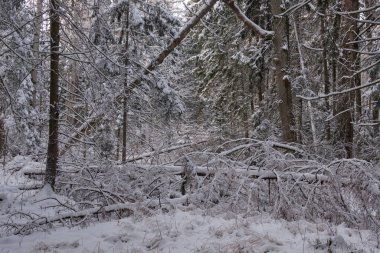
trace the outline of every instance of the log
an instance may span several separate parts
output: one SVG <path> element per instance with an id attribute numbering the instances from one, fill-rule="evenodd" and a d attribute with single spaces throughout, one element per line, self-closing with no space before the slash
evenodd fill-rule
<path id="1" fill-rule="evenodd" d="M 194 169 L 197 175 L 200 176 L 213 175 L 219 170 L 228 171 L 228 170 L 238 174 L 245 175 L 250 178 L 260 179 L 267 180 L 277 180 L 279 175 L 282 178 L 286 179 L 303 180 L 309 182 L 314 182 L 318 181 L 323 182 L 331 182 L 331 178 L 329 176 L 321 174 L 304 173 L 290 172 L 285 172 L 265 170 L 259 168 L 254 166 L 250 166 L 245 169 L 239 169 L 223 168 L 215 169 L 210 167 L 196 166 Z M 138 168 L 155 171 L 159 170 L 165 173 L 176 175 L 183 175 L 185 172 L 185 168 L 182 166 L 154 165 L 139 165 Z"/>
<path id="2" fill-rule="evenodd" d="M 45 185 L 42 183 L 32 183 L 34 184 L 29 184 L 21 185 L 17 187 L 20 190 L 25 191 L 32 190 L 36 190 L 40 189 Z"/>

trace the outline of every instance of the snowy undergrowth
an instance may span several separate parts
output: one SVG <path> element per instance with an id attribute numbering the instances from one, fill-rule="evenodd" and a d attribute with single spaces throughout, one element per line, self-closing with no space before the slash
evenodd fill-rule
<path id="1" fill-rule="evenodd" d="M 38 227 L 40 223 L 44 223 L 47 217 L 56 215 L 63 211 L 74 210 L 69 206 L 74 206 L 75 202 L 64 196 L 54 193 L 50 186 L 46 185 L 42 189 L 34 190 L 23 190 L 27 188 L 41 185 L 41 175 L 31 175 L 27 173 L 41 173 L 44 167 L 43 164 L 32 161 L 30 157 L 17 156 L 5 166 L 6 167 L 1 169 L 0 180 L 0 235 L 8 234 L 10 227 L 14 233 L 29 233 L 33 231 L 34 227 Z"/>
<path id="2" fill-rule="evenodd" d="M 132 164 L 120 165 L 109 163 L 84 166 L 80 168 L 62 168 L 57 181 L 58 195 L 45 186 L 42 190 L 22 191 L 19 186 L 42 183 L 43 175 L 39 174 L 43 165 L 32 161 L 27 157 L 16 157 L 3 168 L 0 187 L 0 221 L 2 238 L 0 244 L 3 252 L 227 252 L 379 252 L 380 241 L 379 232 L 379 168 L 366 161 L 354 159 L 344 159 L 324 162 L 310 157 L 300 148 L 279 143 L 242 139 L 244 140 L 224 143 L 200 152 L 187 153 L 171 164 L 163 165 Z"/>
<path id="3" fill-rule="evenodd" d="M 265 214 L 245 218 L 238 215 L 234 217 L 219 216 L 215 217 L 205 215 L 201 210 L 185 211 L 177 209 L 167 213 L 158 213 L 150 217 L 131 217 L 109 222 L 88 224 L 84 227 L 60 228 L 43 232 L 36 232 L 26 236 L 13 236 L 0 238 L 0 252 L 24 253 L 29 252 L 37 253 L 48 252 L 65 252 L 80 253 L 105 252 L 124 253 L 131 252 L 138 253 L 142 252 L 201 253 L 240 253 L 246 253 L 279 252 L 283 253 L 324 252 L 356 252 L 371 253 L 380 252 L 375 247 L 376 242 L 372 240 L 370 232 L 346 228 L 344 225 L 334 226 L 324 223 L 316 224 L 303 221 L 287 222 L 283 220 L 276 220 Z"/>

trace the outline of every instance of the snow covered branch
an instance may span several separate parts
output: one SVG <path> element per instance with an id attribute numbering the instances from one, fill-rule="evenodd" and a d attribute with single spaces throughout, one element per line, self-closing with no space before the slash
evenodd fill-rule
<path id="1" fill-rule="evenodd" d="M 351 88 L 340 91 L 330 92 L 332 93 L 326 94 L 322 94 L 318 96 L 312 97 L 308 97 L 300 95 L 295 96 L 298 98 L 300 98 L 309 101 L 321 99 L 327 98 L 332 96 L 339 95 L 362 89 L 376 85 L 376 84 L 380 83 L 380 79 L 376 79 L 378 80 L 375 80 L 366 84 Z"/>
<path id="2" fill-rule="evenodd" d="M 198 11 L 182 28 L 174 37 L 170 43 L 166 47 L 163 51 L 162 51 L 152 60 L 146 66 L 144 69 L 143 75 L 136 79 L 129 85 L 128 90 L 129 93 L 140 85 L 145 75 L 149 74 L 159 66 L 167 57 L 185 38 L 188 34 L 198 23 L 212 8 L 218 0 L 210 0 L 205 2 L 205 3 Z"/>
<path id="3" fill-rule="evenodd" d="M 272 31 L 268 31 L 262 28 L 249 19 L 236 4 L 234 0 L 224 0 L 224 1 L 231 9 L 244 24 L 261 37 L 267 38 L 271 38 L 274 34 L 274 32 Z"/>
<path id="4" fill-rule="evenodd" d="M 174 37 L 170 43 L 153 59 L 143 68 L 144 70 L 141 76 L 137 78 L 132 82 L 131 82 L 127 88 L 126 93 L 127 96 L 131 94 L 133 90 L 141 85 L 142 81 L 146 75 L 151 74 L 174 50 L 186 37 L 189 33 L 198 23 L 212 8 L 218 0 L 208 0 L 198 11 L 182 28 Z M 95 128 L 101 120 L 102 115 L 98 115 L 83 123 L 83 124 L 76 133 L 74 133 L 72 137 L 66 145 L 61 149 L 60 156 L 64 155 L 71 146 L 72 145 L 77 142 L 80 137 L 88 130 L 86 129 Z"/>

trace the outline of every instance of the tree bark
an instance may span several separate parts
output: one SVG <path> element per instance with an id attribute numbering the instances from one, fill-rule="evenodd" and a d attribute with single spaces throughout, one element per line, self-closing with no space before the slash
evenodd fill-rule
<path id="1" fill-rule="evenodd" d="M 42 4 L 43 0 L 37 0 L 36 5 L 36 11 L 34 23 L 34 31 L 33 42 L 32 46 L 34 59 L 34 64 L 33 68 L 31 72 L 31 80 L 33 84 L 32 101 L 31 105 L 35 108 L 37 105 L 37 89 L 38 81 L 37 70 L 39 63 L 40 38 L 41 29 L 42 21 Z"/>
<path id="2" fill-rule="evenodd" d="M 49 120 L 49 127 L 48 148 L 47 153 L 46 174 L 44 183 L 49 184 L 54 191 L 59 153 L 58 139 L 59 121 L 59 53 L 60 37 L 59 33 L 60 25 L 60 20 L 58 8 L 59 8 L 59 4 L 58 0 L 50 0 L 50 57 L 51 55 L 50 64 L 50 97 Z"/>
<path id="3" fill-rule="evenodd" d="M 359 111 L 355 108 L 355 104 L 361 108 L 360 90 L 359 92 L 350 92 L 341 96 L 337 106 L 337 113 L 339 114 L 337 118 L 338 130 L 338 140 L 342 141 L 346 151 L 347 157 L 350 158 L 354 156 L 353 147 L 354 132 L 353 123 L 354 118 L 353 118 L 352 114 L 356 115 Z M 357 22 L 348 18 L 345 18 L 342 23 L 342 27 L 344 35 L 342 46 L 343 48 L 343 54 L 341 60 L 342 66 L 347 66 L 341 68 L 341 76 L 351 76 L 357 67 L 358 53 L 353 51 L 358 49 L 358 43 L 351 43 L 356 40 L 358 33 L 358 29 Z M 360 79 L 355 77 L 353 78 L 341 78 L 341 80 L 338 84 L 340 90 L 360 86 Z M 342 8 L 343 12 L 349 12 L 358 10 L 359 6 L 359 0 L 344 0 Z M 352 14 L 354 18 L 357 18 L 357 14 Z"/>
<path id="4" fill-rule="evenodd" d="M 328 6 L 328 4 L 327 0 L 321 0 L 320 4 L 319 2 L 320 8 L 320 12 L 324 15 L 321 15 L 321 26 L 320 30 L 322 38 L 322 45 L 323 51 L 322 56 L 323 68 L 323 72 L 322 76 L 324 85 L 324 93 L 329 95 L 330 91 L 330 82 L 329 78 L 328 59 L 328 38 L 326 26 L 326 10 Z M 326 120 L 325 125 L 325 139 L 326 141 L 330 141 L 331 137 L 331 131 L 330 122 Z M 329 98 L 325 98 L 325 103 L 327 112 L 331 111 L 330 110 L 330 103 Z"/>
<path id="5" fill-rule="evenodd" d="M 308 82 L 308 78 L 306 74 L 306 68 L 304 62 L 302 50 L 300 40 L 298 34 L 297 23 L 295 19 L 294 22 L 294 28 L 297 46 L 299 55 L 301 70 L 305 82 L 309 87 Z M 312 105 L 310 99 L 308 102 L 307 100 L 307 105 L 309 112 L 311 129 L 312 131 L 313 144 L 316 145 L 317 143 L 316 129 L 313 111 Z"/>
<path id="6" fill-rule="evenodd" d="M 279 107 L 278 107 L 281 120 L 282 140 L 286 142 L 294 141 L 294 133 L 291 128 L 292 122 L 292 103 L 290 93 L 291 95 L 291 84 L 289 79 L 286 75 L 286 70 L 288 62 L 288 49 L 285 42 L 286 34 L 286 20 L 283 16 L 276 16 L 282 12 L 281 7 L 281 1 L 275 0 L 271 0 L 271 6 L 273 17 L 273 21 L 274 35 L 272 40 L 273 42 L 274 57 L 273 61 L 275 66 L 275 70 L 276 84 L 279 103 Z"/>
<path id="7" fill-rule="evenodd" d="M 380 93 L 378 90 L 374 95 L 373 100 L 375 104 L 374 103 L 372 114 L 373 121 L 375 124 L 373 128 L 374 134 L 375 139 L 379 134 L 380 124 L 379 118 L 380 104 Z"/>
<path id="8" fill-rule="evenodd" d="M 122 138 L 122 162 L 126 162 L 127 144 L 127 117 L 128 107 L 127 103 L 128 95 L 128 60 L 129 54 L 128 56 L 129 44 L 129 8 L 130 10 L 129 2 L 127 2 L 125 22 L 125 57 L 124 61 L 125 67 L 125 73 L 123 101 L 123 117 Z"/>
<path id="9" fill-rule="evenodd" d="M 5 151 L 6 137 L 5 126 L 3 116 L 3 112 L 1 112 L 0 119 L 0 157 L 6 156 L 5 155 Z"/>

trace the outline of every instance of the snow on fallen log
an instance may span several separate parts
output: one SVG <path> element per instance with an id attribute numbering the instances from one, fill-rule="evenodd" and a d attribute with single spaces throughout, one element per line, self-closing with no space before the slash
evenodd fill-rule
<path id="1" fill-rule="evenodd" d="M 26 176 L 34 176 L 45 175 L 45 169 L 39 168 L 25 168 L 20 171 Z"/>
<path id="2" fill-rule="evenodd" d="M 220 168 L 217 169 L 210 167 L 197 166 L 193 168 L 195 173 L 199 176 L 213 175 L 219 171 L 230 171 L 238 174 L 245 175 L 250 178 L 254 178 L 268 180 L 277 180 L 279 175 L 282 178 L 287 179 L 302 180 L 310 182 L 314 182 L 318 181 L 323 182 L 330 182 L 331 178 L 327 175 L 308 173 L 284 172 L 266 170 L 251 166 L 246 169 Z M 185 172 L 185 166 L 172 166 L 164 165 L 166 166 L 158 165 L 140 165 L 137 167 L 148 170 L 161 171 L 161 172 L 176 175 L 183 175 Z"/>
<path id="3" fill-rule="evenodd" d="M 42 183 L 32 183 L 30 184 L 20 185 L 17 187 L 18 189 L 23 191 L 32 190 L 36 190 L 40 189 L 45 185 Z"/>

